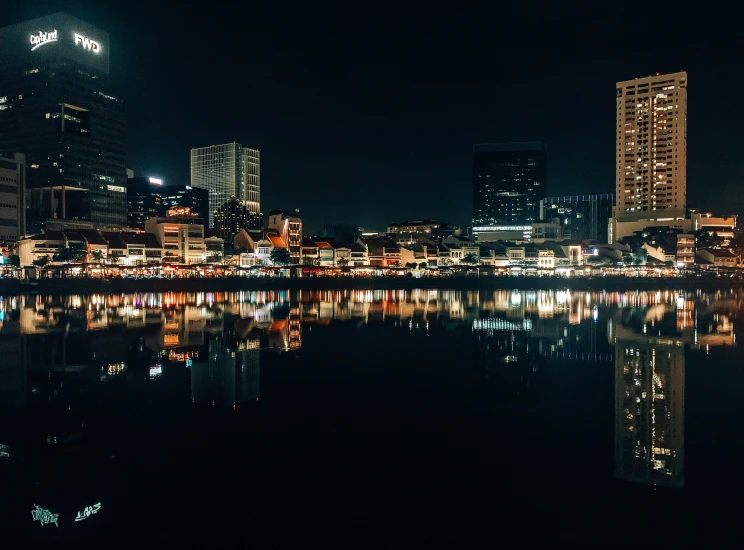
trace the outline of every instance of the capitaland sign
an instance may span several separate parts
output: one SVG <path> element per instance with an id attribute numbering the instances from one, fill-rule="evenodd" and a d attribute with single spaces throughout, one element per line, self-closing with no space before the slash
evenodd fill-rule
<path id="1" fill-rule="evenodd" d="M 58 33 L 56 29 L 55 30 L 46 32 L 40 31 L 36 34 L 30 35 L 31 51 L 33 51 L 49 43 L 53 42 L 57 42 L 58 38 Z"/>
<path id="2" fill-rule="evenodd" d="M 86 37 L 78 33 L 74 33 L 74 42 L 76 46 L 82 46 L 83 48 L 95 53 L 99 53 L 101 48 L 100 43 L 96 41 Z"/>
<path id="3" fill-rule="evenodd" d="M 36 34 L 30 35 L 29 39 L 31 46 L 31 52 L 47 44 L 54 42 L 58 42 L 58 32 L 56 28 L 54 30 L 46 32 L 40 31 Z M 76 32 L 73 32 L 73 41 L 75 45 L 94 53 L 101 53 L 101 44 L 97 41 Z"/>

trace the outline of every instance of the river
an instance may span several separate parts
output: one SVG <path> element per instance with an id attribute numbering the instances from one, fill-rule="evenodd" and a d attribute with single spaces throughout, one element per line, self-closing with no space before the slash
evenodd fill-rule
<path id="1" fill-rule="evenodd" d="M 654 542 L 640 534 L 659 532 L 665 542 L 721 524 L 718 535 L 726 533 L 744 484 L 741 453 L 744 448 L 744 358 L 737 344 L 744 307 L 743 291 L 664 290 L 612 292 L 417 289 L 411 290 L 319 290 L 11 296 L 0 298 L 0 483 L 0 524 L 7 533 L 52 541 L 161 535 L 171 543 L 220 540 L 229 545 L 249 545 L 259 539 L 304 541 L 401 527 L 416 540 L 453 543 L 492 543 L 517 532 L 524 542 L 560 538 L 632 546 Z"/>

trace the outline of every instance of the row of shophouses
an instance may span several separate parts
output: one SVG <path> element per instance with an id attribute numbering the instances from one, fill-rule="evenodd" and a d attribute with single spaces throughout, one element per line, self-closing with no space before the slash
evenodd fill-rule
<path id="1" fill-rule="evenodd" d="M 363 237 L 350 244 L 342 243 L 332 238 L 320 237 L 303 237 L 298 257 L 293 257 L 293 263 L 307 266 L 330 267 L 360 267 L 364 266 L 387 267 L 432 268 L 460 265 L 485 265 L 504 267 L 519 265 L 550 269 L 563 266 L 582 265 L 585 254 L 598 254 L 597 249 L 587 249 L 582 243 L 556 242 L 515 244 L 511 243 L 478 243 L 467 237 L 451 235 L 440 240 L 422 237 L 412 241 L 402 243 L 388 236 Z M 242 230 L 235 239 L 235 248 L 240 254 L 240 266 L 270 265 L 273 248 L 285 246 L 280 237 L 260 231 Z"/>
<path id="2" fill-rule="evenodd" d="M 362 237 L 353 242 L 343 243 L 333 238 L 303 236 L 301 219 L 277 211 L 271 213 L 269 226 L 260 230 L 241 229 L 227 248 L 222 238 L 208 235 L 200 219 L 184 217 L 152 218 L 146 221 L 145 231 L 106 232 L 88 228 L 49 230 L 20 239 L 6 255 L 16 254 L 24 268 L 43 258 L 53 263 L 88 261 L 127 266 L 167 263 L 188 264 L 219 263 L 246 268 L 276 264 L 274 250 L 283 248 L 288 250 L 281 264 L 327 267 L 353 267 L 370 266 L 381 267 L 434 268 L 461 265 L 480 265 L 550 269 L 583 265 L 589 257 L 605 257 L 612 263 L 630 263 L 638 249 L 622 243 L 600 244 L 568 240 L 518 243 L 502 242 L 479 242 L 462 235 L 432 236 L 421 235 L 402 237 L 394 233 Z M 665 240 L 660 237 L 642 246 L 651 262 L 684 265 L 696 263 L 734 267 L 739 260 L 727 249 L 695 250 L 694 235 L 675 234 Z"/>
<path id="3" fill-rule="evenodd" d="M 520 265 L 548 268 L 581 264 L 586 250 L 581 244 L 550 242 L 542 244 L 477 243 L 467 237 L 451 236 L 441 239 L 420 238 L 414 241 L 402 243 L 387 236 L 361 238 L 351 243 L 342 243 L 332 238 L 302 236 L 298 246 L 290 246 L 292 238 L 275 229 L 241 230 L 234 239 L 234 253 L 225 254 L 225 244 L 222 238 L 205 236 L 205 227 L 190 219 L 154 218 L 147 222 L 146 231 L 105 232 L 92 229 L 50 230 L 21 239 L 10 253 L 19 255 L 21 266 L 29 266 L 44 258 L 53 263 L 73 261 L 101 262 L 124 266 L 170 263 L 199 264 L 216 261 L 245 268 L 272 264 L 272 252 L 279 247 L 288 249 L 291 264 L 324 267 L 357 267 L 364 266 L 430 268 L 460 265 L 476 265 L 507 266 Z"/>

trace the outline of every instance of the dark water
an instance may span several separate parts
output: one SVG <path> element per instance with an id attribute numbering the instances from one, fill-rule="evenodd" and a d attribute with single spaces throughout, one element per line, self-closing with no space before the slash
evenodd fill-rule
<path id="1" fill-rule="evenodd" d="M 744 366 L 737 340 L 744 295 L 731 292 L 633 292 L 421 291 L 264 292 L 26 297 L 5 297 L 0 303 L 0 457 L 0 524 L 9 541 L 26 536 L 63 542 L 97 537 L 106 544 L 129 539 L 145 544 L 156 539 L 174 544 L 249 546 L 259 540 L 308 544 L 340 537 L 356 547 L 387 528 L 398 528 L 413 540 L 490 546 L 514 536 L 523 544 L 567 538 L 595 545 L 641 546 L 706 533 L 735 537 L 744 483 Z"/>

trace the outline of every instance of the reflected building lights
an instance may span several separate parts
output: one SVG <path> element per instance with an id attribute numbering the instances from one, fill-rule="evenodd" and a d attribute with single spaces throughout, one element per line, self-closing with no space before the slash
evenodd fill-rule
<path id="1" fill-rule="evenodd" d="M 341 326 L 350 333 L 383 328 L 404 331 L 436 347 L 442 334 L 466 334 L 472 344 L 460 350 L 466 363 L 473 354 L 474 394 L 491 393 L 508 402 L 543 403 L 550 400 L 551 381 L 574 363 L 592 362 L 614 367 L 614 473 L 617 478 L 634 482 L 680 487 L 685 485 L 685 365 L 690 353 L 715 353 L 715 347 L 734 346 L 736 314 L 744 308 L 744 295 L 730 293 L 525 291 L 501 290 L 476 291 L 424 290 L 406 291 L 259 291 L 72 296 L 22 296 L 0 299 L 0 403 L 4 406 L 43 406 L 75 411 L 75 392 L 91 396 L 91 386 L 107 390 L 141 382 L 152 389 L 164 388 L 180 377 L 193 402 L 238 410 L 259 399 L 261 388 L 261 362 L 272 363 L 306 356 L 298 352 L 318 334 Z M 86 505 L 98 501 L 96 494 Z"/>
<path id="2" fill-rule="evenodd" d="M 192 400 L 196 403 L 205 403 L 223 407 L 236 407 L 245 403 L 258 400 L 260 392 L 260 346 L 257 340 L 249 340 L 234 347 L 219 339 L 211 339 L 208 344 L 208 360 L 194 362 L 191 369 L 191 388 Z"/>

